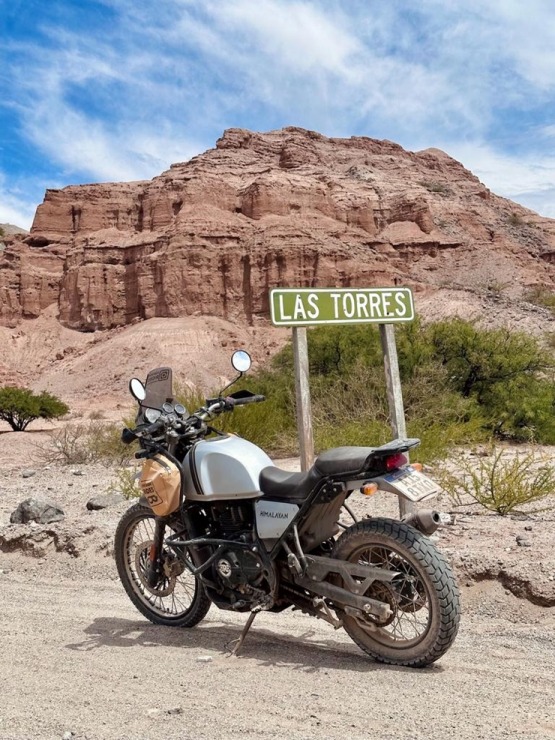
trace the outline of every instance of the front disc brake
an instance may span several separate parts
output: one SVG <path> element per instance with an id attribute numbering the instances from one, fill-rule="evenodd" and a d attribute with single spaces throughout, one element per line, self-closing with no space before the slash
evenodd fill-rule
<path id="1" fill-rule="evenodd" d="M 159 576 L 156 584 L 153 588 L 148 581 L 148 576 L 150 565 L 150 551 L 155 542 L 152 539 L 138 544 L 135 551 L 135 566 L 139 580 L 143 587 L 150 593 L 155 596 L 164 597 L 170 595 L 174 590 L 176 579 L 183 569 L 178 573 L 171 560 L 171 556 L 167 555 L 163 560 L 162 571 Z"/>

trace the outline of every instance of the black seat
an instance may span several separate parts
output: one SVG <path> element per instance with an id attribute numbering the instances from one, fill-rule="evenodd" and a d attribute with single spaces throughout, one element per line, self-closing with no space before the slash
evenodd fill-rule
<path id="1" fill-rule="evenodd" d="M 332 449 L 321 453 L 315 461 L 314 466 L 323 476 L 336 475 L 347 475 L 359 473 L 366 469 L 368 464 L 368 460 L 377 448 L 365 447 L 346 446 Z"/>
<path id="2" fill-rule="evenodd" d="M 369 457 L 375 450 L 375 448 L 363 447 L 340 447 L 324 452 L 318 457 L 310 470 L 302 473 L 294 473 L 271 466 L 263 469 L 260 474 L 259 481 L 261 491 L 270 499 L 298 503 L 304 502 L 316 485 L 331 476 L 342 476 L 355 474 L 361 471 Z"/>
<path id="3" fill-rule="evenodd" d="M 266 467 L 261 471 L 259 479 L 260 489 L 269 499 L 298 503 L 302 503 L 319 483 L 329 478 L 356 479 L 356 476 L 363 476 L 372 470 L 373 465 L 380 459 L 397 453 L 406 451 L 420 443 L 418 439 L 411 438 L 395 440 L 376 448 L 372 447 L 339 447 L 321 453 L 310 470 L 302 473 L 292 473 L 273 466 Z"/>
<path id="4" fill-rule="evenodd" d="M 407 451 L 420 443 L 420 439 L 412 438 L 394 440 L 378 447 L 339 447 L 326 451 L 319 455 L 314 464 L 315 468 L 324 476 L 333 476 L 342 477 L 355 475 L 363 475 L 376 467 L 376 463 L 383 458 Z"/>
<path id="5" fill-rule="evenodd" d="M 265 468 L 261 471 L 259 479 L 260 489 L 268 499 L 283 501 L 294 503 L 303 503 L 316 485 L 326 476 L 321 475 L 313 466 L 309 471 L 301 473 L 294 473 L 277 468 L 278 467 L 270 466 Z"/>

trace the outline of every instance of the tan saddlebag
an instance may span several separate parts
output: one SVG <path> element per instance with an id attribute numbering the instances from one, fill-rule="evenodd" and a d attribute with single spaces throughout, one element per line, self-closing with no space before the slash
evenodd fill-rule
<path id="1" fill-rule="evenodd" d="M 145 497 L 156 515 L 165 516 L 177 510 L 180 503 L 180 472 L 176 465 L 168 459 L 161 455 L 157 455 L 153 458 L 146 460 L 143 466 L 139 483 Z"/>

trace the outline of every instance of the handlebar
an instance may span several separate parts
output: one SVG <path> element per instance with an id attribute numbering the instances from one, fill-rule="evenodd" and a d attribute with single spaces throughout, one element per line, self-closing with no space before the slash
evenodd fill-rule
<path id="1" fill-rule="evenodd" d="M 257 403 L 267 400 L 263 394 L 251 394 L 247 391 L 239 391 L 245 394 L 239 397 L 229 396 L 225 398 L 207 399 L 207 406 L 192 414 L 188 419 L 173 424 L 163 417 L 150 424 L 141 424 L 134 430 L 124 428 L 121 438 L 125 444 L 129 444 L 136 439 L 151 436 L 165 429 L 180 429 L 183 436 L 193 437 L 205 434 L 207 428 L 205 422 L 213 416 L 222 412 L 233 410 L 235 407 L 253 403 Z M 136 457 L 147 456 L 141 452 L 136 454 Z"/>
<path id="2" fill-rule="evenodd" d="M 253 394 L 252 396 L 241 398 L 236 398 L 228 397 L 225 399 L 226 405 L 232 407 L 254 403 L 262 402 L 266 400 L 266 396 L 259 394 Z"/>
<path id="3" fill-rule="evenodd" d="M 142 424 L 138 425 L 136 429 L 133 430 L 126 427 L 122 430 L 121 439 L 124 444 L 130 444 L 137 439 L 145 435 L 151 435 L 162 428 L 164 424 L 163 420 L 159 420 L 149 425 Z"/>
<path id="4" fill-rule="evenodd" d="M 164 421 L 161 419 L 153 423 L 142 428 L 140 431 L 142 434 L 153 435 L 156 431 L 160 430 L 165 427 Z"/>

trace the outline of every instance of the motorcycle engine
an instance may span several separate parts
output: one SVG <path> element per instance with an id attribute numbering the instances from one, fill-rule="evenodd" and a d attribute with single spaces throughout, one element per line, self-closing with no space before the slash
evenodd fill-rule
<path id="1" fill-rule="evenodd" d="M 239 548 L 235 549 L 230 549 L 225 551 L 215 562 L 215 570 L 226 585 L 234 589 L 247 584 L 256 585 L 261 581 L 263 570 L 263 564 L 261 559 L 253 552 Z"/>
<path id="2" fill-rule="evenodd" d="M 214 581 L 222 586 L 223 590 L 217 595 L 211 591 L 211 597 L 223 608 L 229 608 L 240 611 L 250 609 L 253 604 L 266 602 L 270 588 L 269 589 L 267 566 L 257 550 L 257 544 L 254 537 L 254 511 L 251 503 L 241 502 L 235 503 L 228 502 L 212 505 L 212 518 L 217 525 L 213 535 L 229 541 L 229 547 L 224 549 L 216 559 L 212 567 Z M 227 601 L 227 606 L 222 605 Z"/>
<path id="3" fill-rule="evenodd" d="M 252 505 L 241 503 L 221 503 L 212 505 L 212 516 L 217 525 L 219 532 L 219 536 L 226 539 L 235 539 L 251 534 L 253 530 L 253 510 Z"/>

